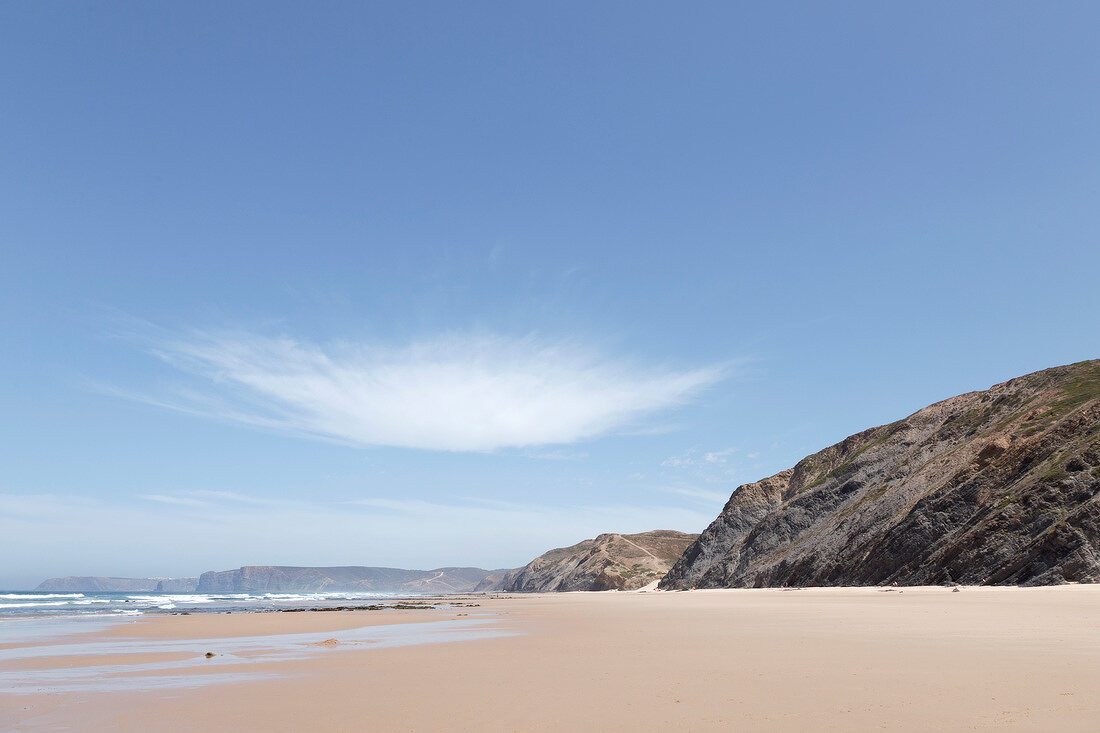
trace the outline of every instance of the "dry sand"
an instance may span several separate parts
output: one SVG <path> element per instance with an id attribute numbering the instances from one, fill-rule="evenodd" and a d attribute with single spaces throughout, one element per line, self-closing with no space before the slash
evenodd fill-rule
<path id="1" fill-rule="evenodd" d="M 413 623 L 455 618 L 458 613 L 496 613 L 495 624 L 519 635 L 395 648 L 320 646 L 307 659 L 246 665 L 279 675 L 268 680 L 154 691 L 80 692 L 0 696 L 0 730 L 251 731 L 321 731 L 760 730 L 1097 730 L 1100 726 L 1100 586 L 1065 586 L 1039 589 L 967 588 L 956 594 L 945 588 L 775 590 L 518 595 L 480 601 L 481 607 L 439 611 L 209 615 L 149 618 L 96 635 L 116 639 L 136 633 L 143 638 L 180 639 L 317 631 L 339 639 L 348 629 L 368 624 Z"/>

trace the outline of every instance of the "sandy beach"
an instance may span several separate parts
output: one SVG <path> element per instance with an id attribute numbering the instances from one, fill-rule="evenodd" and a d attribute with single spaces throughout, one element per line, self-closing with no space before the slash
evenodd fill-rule
<path id="1" fill-rule="evenodd" d="M 125 688 L 22 689 L 0 695 L 0 730 L 409 731 L 671 730 L 1095 730 L 1100 712 L 1100 586 L 1063 586 L 1036 589 L 984 588 L 825 589 L 511 595 L 461 600 L 479 605 L 423 611 L 314 612 L 146 617 L 79 636 L 80 643 L 107 644 L 113 651 L 10 659 L 0 662 L 0 672 L 93 668 L 99 680 L 111 678 L 111 665 L 136 665 Z M 156 685 L 165 670 L 143 672 L 142 664 L 173 661 L 188 664 L 170 676 L 190 683 Z M 325 636 L 327 644 L 301 640 L 291 658 L 279 658 L 287 634 Z M 271 649 L 233 647 L 244 638 L 269 637 Z M 416 643 L 416 632 L 442 628 L 429 642 Z M 18 641 L 3 644 L 10 656 L 28 648 Z M 34 643 L 37 650 L 78 638 Z M 217 655 L 201 664 L 207 650 Z"/>

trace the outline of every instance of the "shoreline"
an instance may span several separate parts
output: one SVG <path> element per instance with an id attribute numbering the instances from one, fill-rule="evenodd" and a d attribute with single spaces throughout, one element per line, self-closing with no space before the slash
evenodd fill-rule
<path id="1" fill-rule="evenodd" d="M 200 615 L 231 615 L 246 614 L 346 612 L 400 610 L 447 610 L 454 607 L 477 606 L 480 602 L 543 596 L 555 597 L 591 594 L 604 595 L 703 593 L 737 593 L 805 591 L 810 592 L 845 591 L 850 592 L 867 591 L 890 592 L 951 590 L 996 591 L 1100 587 L 1100 583 L 1082 583 L 1074 582 L 1035 586 L 1011 584 L 979 585 L 956 583 L 934 585 L 788 586 L 740 588 L 697 588 L 659 589 L 655 582 L 642 588 L 627 590 L 540 592 L 502 591 L 391 595 L 370 602 L 351 605 L 334 600 L 330 606 L 242 607 L 238 608 L 226 607 L 206 608 L 196 605 L 183 610 L 151 607 L 129 612 L 49 611 L 30 613 L 0 613 L 0 624 L 15 620 L 96 618 L 125 620 Z M 19 591 L 30 594 L 35 591 Z"/>
<path id="2" fill-rule="evenodd" d="M 134 670 L 139 677 L 175 676 L 193 684 L 130 690 L 0 694 L 0 728 L 45 729 L 79 721 L 80 730 L 343 730 L 370 727 L 388 730 L 703 730 L 727 726 L 745 730 L 859 729 L 884 727 L 894 730 L 1092 730 L 1100 705 L 1100 586 L 1067 585 L 1036 588 L 963 586 L 958 594 L 943 586 L 718 590 L 495 595 L 479 598 L 480 607 L 413 611 L 265 612 L 142 616 L 78 636 L 93 643 L 184 646 L 184 667 L 168 671 Z M 313 635 L 305 652 L 284 656 L 248 648 L 199 664 L 202 643 L 262 636 L 274 648 L 287 635 Z M 373 644 L 370 629 L 410 639 L 439 621 L 450 625 L 434 629 L 493 628 L 494 635 L 434 638 L 422 644 Z M 53 658 L 73 669 L 169 661 L 153 655 L 123 659 L 116 653 Z M 20 669 L 49 670 L 49 664 L 23 659 Z M 12 672 L 12 663 L 0 660 L 0 671 Z"/>
<path id="3" fill-rule="evenodd" d="M 419 606 L 435 603 L 455 603 L 468 593 L 407 593 L 360 591 L 329 591 L 311 592 L 181 593 L 143 593 L 90 591 L 61 594 L 33 591 L 25 591 L 0 594 L 0 621 L 12 618 L 38 618 L 92 616 L 101 617 L 141 616 L 152 614 L 187 615 L 193 613 L 217 613 L 247 611 L 280 611 L 381 610 L 398 605 Z"/>

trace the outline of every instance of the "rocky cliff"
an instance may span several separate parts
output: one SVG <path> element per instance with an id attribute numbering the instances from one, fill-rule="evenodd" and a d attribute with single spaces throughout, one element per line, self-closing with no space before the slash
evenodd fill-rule
<path id="1" fill-rule="evenodd" d="M 948 582 L 983 584 L 1041 584 L 1100 581 L 1100 359 L 1042 371 L 931 405 L 902 420 L 859 433 L 800 461 L 795 467 L 735 491 L 718 517 L 684 553 L 660 584 L 662 588 L 806 585 L 929 584 Z"/>
<path id="2" fill-rule="evenodd" d="M 94 592 L 194 592 L 199 578 L 121 578 L 98 576 L 69 576 L 48 579 L 39 584 L 35 590 L 39 591 Z"/>
<path id="3" fill-rule="evenodd" d="M 506 569 L 504 570 L 497 570 L 492 572 L 487 575 L 473 588 L 473 592 L 487 592 L 498 591 L 502 589 L 504 581 L 508 574 L 516 571 Z"/>
<path id="4" fill-rule="evenodd" d="M 431 570 L 407 570 L 391 568 L 353 566 L 337 567 L 244 566 L 235 570 L 206 572 L 200 576 L 197 591 L 203 593 L 353 591 L 368 592 L 423 593 L 470 592 L 491 571 L 475 568 L 450 567 Z"/>
<path id="5" fill-rule="evenodd" d="M 631 590 L 643 587 L 661 578 L 683 552 L 698 536 L 669 530 L 656 530 L 637 534 L 603 534 L 568 547 L 551 550 L 535 559 L 527 565 L 504 574 L 497 583 L 484 584 L 480 589 L 520 592 Z"/>

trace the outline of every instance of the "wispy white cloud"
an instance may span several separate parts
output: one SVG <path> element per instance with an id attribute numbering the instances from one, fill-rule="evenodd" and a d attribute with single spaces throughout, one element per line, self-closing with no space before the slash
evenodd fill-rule
<path id="1" fill-rule="evenodd" d="M 209 505 L 210 503 L 190 496 L 176 496 L 157 494 L 141 494 L 138 498 L 148 501 L 171 505 L 200 507 Z"/>
<path id="2" fill-rule="evenodd" d="M 37 518 L 59 512 L 79 512 L 86 508 L 98 504 L 95 500 L 84 497 L 53 494 L 23 494 L 7 493 L 0 495 L 0 517 L 6 518 L 11 521 L 22 520 L 32 521 Z"/>
<path id="3" fill-rule="evenodd" d="M 684 487 L 667 489 L 672 493 L 706 503 L 711 504 L 715 503 L 724 504 L 730 497 L 730 493 L 725 493 L 694 488 Z"/>
<path id="4" fill-rule="evenodd" d="M 660 465 L 663 467 L 674 468 L 679 468 L 697 465 L 698 461 L 695 449 L 689 449 L 683 453 L 675 456 L 671 456 L 663 460 Z"/>
<path id="5" fill-rule="evenodd" d="M 528 457 L 546 460 L 561 461 L 577 461 L 588 457 L 587 451 L 560 450 L 536 450 L 523 453 Z"/>
<path id="6" fill-rule="evenodd" d="M 711 503 L 726 500 L 738 484 L 759 479 L 755 467 L 746 466 L 743 460 L 733 460 L 733 456 L 742 456 L 740 449 L 736 447 L 707 451 L 694 446 L 683 452 L 664 459 L 661 463 L 663 478 L 676 486 L 688 485 L 682 489 L 669 489 L 673 493 Z M 693 488 L 702 485 L 714 486 L 714 491 Z"/>
<path id="7" fill-rule="evenodd" d="M 136 500 L 94 500 L 80 497 L 0 494 L 0 520 L 4 542 L 35 562 L 0 570 L 0 578 L 33 567 L 45 575 L 120 575 L 124 576 L 185 575 L 248 564 L 337 565 L 354 564 L 426 568 L 449 565 L 518 566 L 551 548 L 568 545 L 603 532 L 634 532 L 660 528 L 700 531 L 714 518 L 713 508 L 671 500 L 639 504 L 615 503 L 553 506 L 471 498 L 435 501 L 366 496 L 341 500 L 284 500 L 214 492 L 166 492 L 142 495 Z"/>
<path id="8" fill-rule="evenodd" d="M 722 464 L 726 463 L 730 455 L 736 452 L 737 448 L 728 448 L 723 450 L 715 451 L 704 454 L 704 461 L 708 463 L 713 463 Z"/>
<path id="9" fill-rule="evenodd" d="M 325 347 L 289 338 L 270 338 L 248 333 L 195 332 L 185 336 L 159 337 L 151 350 L 166 363 L 197 379 L 172 395 L 140 394 L 142 400 L 181 411 L 358 445 L 457 451 L 478 451 L 574 443 L 616 431 L 637 429 L 645 416 L 683 404 L 727 375 L 727 365 L 682 369 L 647 367 L 572 344 L 531 337 L 511 339 L 498 336 L 452 334 L 397 348 L 347 343 Z"/>
<path id="10" fill-rule="evenodd" d="M 249 496 L 234 492 L 214 490 L 191 490 L 175 492 L 170 494 L 138 494 L 137 498 L 148 501 L 171 505 L 195 507 L 213 507 L 237 504 L 272 506 L 292 506 L 298 503 L 294 501 Z"/>
<path id="11" fill-rule="evenodd" d="M 739 451 L 735 446 L 726 449 L 711 451 L 701 452 L 696 448 L 691 448 L 678 455 L 668 457 L 661 462 L 661 466 L 669 468 L 702 467 L 713 466 L 721 466 L 728 463 L 731 456 Z M 754 456 L 757 454 L 749 454 Z"/>

